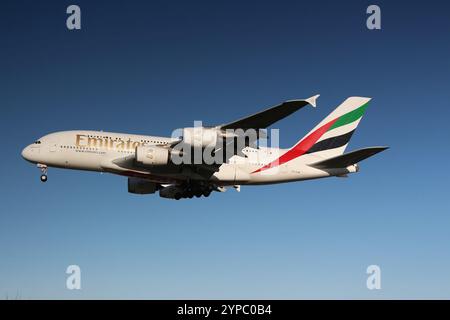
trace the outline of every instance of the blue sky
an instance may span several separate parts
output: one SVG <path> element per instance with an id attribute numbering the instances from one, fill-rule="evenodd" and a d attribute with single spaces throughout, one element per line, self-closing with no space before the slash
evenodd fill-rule
<path id="1" fill-rule="evenodd" d="M 370 31 L 366 27 L 368 1 L 290 1 L 213 1 L 76 1 L 82 12 L 82 30 L 69 32 L 65 26 L 67 1 L 5 1 L 0 14 L 0 93 L 2 150 L 0 220 L 0 297 L 81 299 L 88 298 L 450 298 L 450 216 L 448 190 L 449 87 L 450 79 L 449 4 L 444 1 L 377 1 L 382 13 L 382 30 Z M 49 132 L 73 129 L 88 129 L 170 136 L 172 129 L 191 125 L 195 119 L 213 125 L 233 120 L 288 99 L 308 97 L 320 92 L 317 109 L 306 108 L 279 123 L 281 145 L 288 148 L 349 95 L 374 97 L 348 149 L 387 144 L 391 149 L 361 164 L 361 172 L 346 179 L 331 179 L 258 187 L 243 187 L 240 194 L 232 190 L 200 200 L 172 201 L 153 196 L 139 196 L 126 193 L 126 178 L 106 174 L 50 169 L 48 183 L 40 183 L 38 170 L 20 157 L 21 148 Z M 67 265 L 78 264 L 82 271 L 82 291 L 69 291 L 65 287 Z M 382 267 L 382 289 L 371 291 L 366 288 L 366 267 L 374 263 Z"/>

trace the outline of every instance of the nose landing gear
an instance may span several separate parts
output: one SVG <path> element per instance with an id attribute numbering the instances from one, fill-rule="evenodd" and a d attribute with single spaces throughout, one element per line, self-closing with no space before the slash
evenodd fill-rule
<path id="1" fill-rule="evenodd" d="M 48 169 L 47 165 L 41 164 L 37 164 L 37 167 L 40 169 L 42 174 L 41 174 L 40 178 L 41 182 L 46 182 L 48 178 L 47 177 L 47 173 Z"/>

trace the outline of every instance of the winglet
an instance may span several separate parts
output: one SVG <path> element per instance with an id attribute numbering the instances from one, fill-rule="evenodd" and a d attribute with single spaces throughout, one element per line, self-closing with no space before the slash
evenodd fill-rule
<path id="1" fill-rule="evenodd" d="M 316 104 L 317 100 L 320 96 L 320 94 L 316 94 L 318 95 L 315 95 L 307 99 L 304 100 L 309 103 L 311 106 L 316 107 Z"/>

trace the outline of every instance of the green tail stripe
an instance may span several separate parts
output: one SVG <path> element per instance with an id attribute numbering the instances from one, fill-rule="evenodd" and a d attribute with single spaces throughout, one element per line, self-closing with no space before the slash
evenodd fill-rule
<path id="1" fill-rule="evenodd" d="M 353 122 L 361 118 L 364 113 L 367 106 L 368 106 L 368 102 L 358 108 L 339 117 L 337 121 L 328 129 L 328 131 Z"/>

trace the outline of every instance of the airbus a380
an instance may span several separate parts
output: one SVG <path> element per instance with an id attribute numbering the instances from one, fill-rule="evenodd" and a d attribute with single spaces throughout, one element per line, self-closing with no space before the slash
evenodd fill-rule
<path id="1" fill-rule="evenodd" d="M 107 172 L 128 177 L 128 192 L 138 194 L 151 194 L 158 192 L 161 197 L 175 199 L 209 196 L 212 191 L 224 192 L 227 186 L 233 186 L 239 191 L 241 185 L 253 185 L 272 184 L 330 177 L 343 177 L 360 170 L 357 163 L 388 148 L 386 147 L 369 147 L 346 153 L 344 152 L 369 103 L 370 98 L 360 97 L 352 97 L 348 98 L 292 147 L 287 149 L 264 147 L 254 142 L 262 137 L 259 132 L 307 105 L 316 106 L 317 95 L 304 100 L 291 100 L 263 111 L 236 121 L 214 127 L 184 128 L 181 136 L 175 138 L 80 130 L 58 132 L 45 135 L 23 149 L 22 157 L 28 161 L 37 165 L 42 172 L 41 181 L 47 181 L 47 171 L 48 167 Z M 183 162 L 175 161 L 191 150 L 196 149 L 205 150 L 212 147 L 212 155 L 222 150 L 224 155 L 220 157 L 223 161 L 211 163 L 205 161 Z M 228 149 L 229 143 L 223 141 L 236 141 L 242 137 L 242 132 L 252 130 L 257 133 L 256 139 L 244 139 L 244 143 L 237 143 Z"/>

